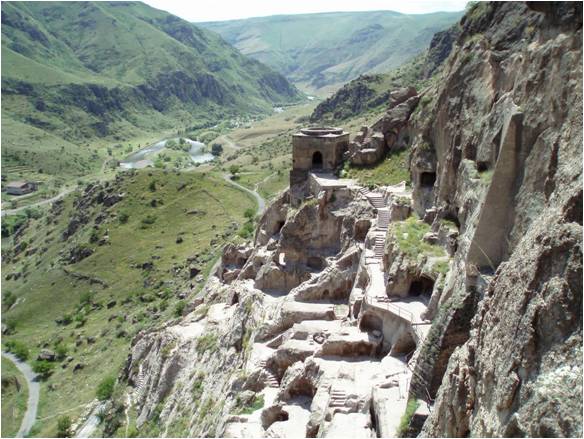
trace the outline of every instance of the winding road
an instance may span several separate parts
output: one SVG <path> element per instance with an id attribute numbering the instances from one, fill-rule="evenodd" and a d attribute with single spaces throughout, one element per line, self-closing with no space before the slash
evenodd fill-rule
<path id="1" fill-rule="evenodd" d="M 232 180 L 233 176 L 232 174 L 224 174 L 223 177 L 228 183 L 252 195 L 256 200 L 258 204 L 257 215 L 262 214 L 265 209 L 266 203 L 264 199 L 260 196 L 258 192 L 249 189 L 237 183 Z"/>
<path id="2" fill-rule="evenodd" d="M 75 188 L 68 188 L 57 195 L 51 198 L 46 199 L 32 204 L 13 209 L 1 209 L 1 216 L 17 214 L 18 212 L 23 211 L 29 208 L 32 208 L 51 203 L 60 199 L 72 192 Z"/>
<path id="3" fill-rule="evenodd" d="M 38 381 L 36 380 L 37 376 L 32 370 L 30 366 L 27 363 L 20 360 L 12 354 L 7 352 L 2 352 L 2 356 L 12 361 L 24 376 L 27 382 L 28 390 L 29 391 L 26 411 L 21 423 L 21 425 L 16 437 L 24 437 L 28 435 L 36 420 L 39 397 L 39 393 L 40 387 Z"/>

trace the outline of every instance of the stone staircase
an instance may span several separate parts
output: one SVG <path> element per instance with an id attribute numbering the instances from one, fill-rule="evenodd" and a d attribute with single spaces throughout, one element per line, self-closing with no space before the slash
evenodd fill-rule
<path id="1" fill-rule="evenodd" d="M 383 237 L 377 237 L 374 248 L 374 252 L 375 258 L 380 259 L 382 259 L 384 254 L 385 240 Z"/>
<path id="2" fill-rule="evenodd" d="M 142 365 L 140 365 L 138 374 L 135 380 L 135 389 L 134 396 L 135 400 L 139 400 L 142 397 L 144 389 L 145 376 Z"/>
<path id="3" fill-rule="evenodd" d="M 266 359 L 261 359 L 257 364 L 257 366 L 264 370 L 266 372 L 267 376 L 267 377 L 265 382 L 268 387 L 275 388 L 279 388 L 280 385 L 276 377 L 267 366 L 267 364 Z"/>
<path id="4" fill-rule="evenodd" d="M 390 221 L 390 216 L 389 209 L 384 207 L 385 208 L 378 208 L 377 213 L 377 222 L 376 226 L 377 230 L 383 231 L 387 231 Z"/>
<path id="5" fill-rule="evenodd" d="M 330 393 L 330 398 L 329 407 L 333 408 L 344 407 L 346 402 L 347 396 L 346 391 L 345 391 L 341 389 L 337 389 L 331 388 Z"/>

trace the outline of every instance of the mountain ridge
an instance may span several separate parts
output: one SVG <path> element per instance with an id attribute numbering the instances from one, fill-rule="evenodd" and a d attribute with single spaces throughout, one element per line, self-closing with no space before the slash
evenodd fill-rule
<path id="1" fill-rule="evenodd" d="M 164 130 L 186 126 L 196 120 L 210 121 L 236 114 L 269 112 L 274 105 L 296 101 L 302 96 L 284 77 L 258 62 L 242 55 L 219 36 L 167 13 L 137 2 L 100 2 L 44 3 L 14 2 L 2 6 L 2 90 L 4 97 L 2 112 L 4 117 L 59 136 L 66 141 L 79 144 L 88 140 L 105 138 L 114 141 L 132 138 L 145 131 Z M 8 162 L 29 164 L 35 160 L 19 148 L 19 134 L 3 128 L 3 136 L 12 153 L 7 154 Z"/>
<path id="2" fill-rule="evenodd" d="M 243 53 L 261 61 L 282 73 L 291 81 L 307 90 L 317 90 L 341 84 L 355 78 L 361 74 L 386 72 L 402 64 L 425 49 L 435 33 L 449 26 L 461 17 L 462 13 L 439 12 L 428 14 L 403 14 L 393 11 L 360 11 L 356 12 L 331 12 L 307 14 L 282 15 L 213 22 L 198 22 L 201 26 L 216 31 Z"/>

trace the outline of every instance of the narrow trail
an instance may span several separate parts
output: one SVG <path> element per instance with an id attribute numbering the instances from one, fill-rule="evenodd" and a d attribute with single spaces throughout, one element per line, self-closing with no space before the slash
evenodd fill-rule
<path id="1" fill-rule="evenodd" d="M 19 430 L 16 437 L 26 437 L 30 432 L 36 420 L 39 398 L 40 385 L 37 380 L 36 382 L 37 376 L 26 362 L 21 361 L 17 357 L 10 353 L 2 352 L 2 356 L 13 362 L 26 379 L 29 393 L 28 395 L 27 408 Z"/>
<path id="2" fill-rule="evenodd" d="M 233 181 L 232 178 L 233 176 L 230 174 L 224 174 L 223 177 L 225 181 L 234 186 L 252 195 L 256 200 L 258 204 L 257 215 L 262 214 L 265 209 L 266 203 L 263 197 L 260 196 L 259 193 L 254 190 L 251 190 Z"/>
<path id="3" fill-rule="evenodd" d="M 1 216 L 10 215 L 15 214 L 21 211 L 23 211 L 29 208 L 32 208 L 51 203 L 60 199 L 72 192 L 75 189 L 71 188 L 68 188 L 57 195 L 53 197 L 28 205 L 13 209 L 2 209 Z"/>
<path id="4" fill-rule="evenodd" d="M 100 411 L 105 406 L 104 402 L 96 405 L 81 427 L 80 427 L 75 436 L 75 437 L 80 438 L 85 438 L 90 437 L 93 433 L 96 427 L 99 425 L 100 421 L 98 415 Z"/>
<path id="5" fill-rule="evenodd" d="M 216 140 L 224 140 L 228 145 L 230 147 L 236 150 L 238 150 L 242 148 L 241 146 L 237 145 L 230 139 L 228 135 L 224 135 L 220 137 Z"/>

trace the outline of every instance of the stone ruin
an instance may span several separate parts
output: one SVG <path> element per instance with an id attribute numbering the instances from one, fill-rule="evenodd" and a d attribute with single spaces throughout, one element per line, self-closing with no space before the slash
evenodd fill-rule
<path id="1" fill-rule="evenodd" d="M 345 132 L 342 128 L 324 127 L 313 127 L 301 129 L 298 133 L 293 135 L 293 168 L 290 172 L 290 186 L 304 183 L 308 178 L 309 171 L 333 172 L 336 168 L 342 164 L 344 154 L 348 147 L 349 141 L 349 133 Z"/>
<path id="2" fill-rule="evenodd" d="M 347 157 L 353 165 L 364 166 L 371 166 L 381 161 L 388 151 L 405 148 L 409 142 L 409 136 L 406 129 L 410 116 L 416 107 L 420 99 L 415 88 L 408 87 L 396 90 L 390 93 L 389 104 L 385 115 L 370 127 L 364 126 L 349 145 Z"/>

